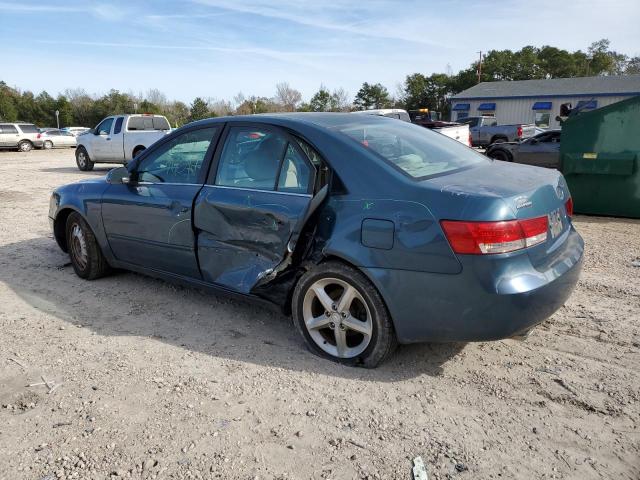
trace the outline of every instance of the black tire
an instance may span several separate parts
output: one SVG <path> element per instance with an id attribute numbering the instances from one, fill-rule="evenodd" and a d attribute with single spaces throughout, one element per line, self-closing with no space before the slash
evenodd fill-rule
<path id="1" fill-rule="evenodd" d="M 145 150 L 145 147 L 136 147 L 133 152 L 132 157 L 133 158 L 135 159 L 139 154 Z"/>
<path id="2" fill-rule="evenodd" d="M 76 148 L 75 157 L 76 155 L 76 162 L 79 170 L 84 171 L 89 171 L 93 170 L 95 164 L 90 158 L 85 148 L 81 146 Z"/>
<path id="3" fill-rule="evenodd" d="M 43 147 L 41 148 L 46 149 L 51 149 L 53 148 L 53 144 L 50 140 L 46 140 L 45 142 L 44 140 Z"/>
<path id="4" fill-rule="evenodd" d="M 502 161 L 510 162 L 514 161 L 510 153 L 505 150 L 501 149 L 497 149 L 495 150 L 494 150 L 489 153 L 489 157 L 494 159 Z"/>
<path id="5" fill-rule="evenodd" d="M 109 272 L 110 268 L 89 225 L 79 213 L 73 212 L 68 216 L 66 224 L 66 235 L 67 247 L 72 265 L 76 274 L 81 278 L 88 280 L 93 280 L 101 277 L 105 275 Z"/>
<path id="6" fill-rule="evenodd" d="M 22 152 L 28 152 L 32 150 L 34 146 L 33 145 L 30 141 L 26 140 L 23 140 L 18 143 L 18 150 Z"/>
<path id="7" fill-rule="evenodd" d="M 493 139 L 492 137 L 490 144 L 496 144 L 503 143 L 507 142 L 507 138 L 503 137 L 494 137 Z"/>
<path id="8" fill-rule="evenodd" d="M 397 348 L 397 340 L 390 315 L 381 296 L 375 287 L 365 276 L 362 272 L 348 265 L 335 261 L 331 261 L 319 265 L 308 271 L 300 278 L 294 290 L 292 301 L 292 314 L 294 324 L 310 350 L 317 355 L 341 363 L 352 366 L 361 366 L 367 368 L 374 368 L 384 361 Z M 319 281 L 332 282 L 336 279 L 353 287 L 359 295 L 357 302 L 351 303 L 349 309 L 355 305 L 361 309 L 367 308 L 371 318 L 371 325 L 368 343 L 363 351 L 349 358 L 342 358 L 335 354 L 329 353 L 322 348 L 331 348 L 327 341 L 331 342 L 330 335 L 334 335 L 335 349 L 339 353 L 337 346 L 337 326 L 331 322 L 335 326 L 318 329 L 314 334 L 317 339 L 321 331 L 326 346 L 321 348 L 312 337 L 305 321 L 305 299 L 309 295 L 313 296 L 311 287 Z M 335 314 L 341 330 L 345 331 L 338 311 L 332 306 L 334 312 L 323 314 L 332 319 Z M 357 340 L 359 333 L 347 328 L 344 338 Z M 336 304 L 342 292 L 333 293 L 333 297 L 325 290 Z M 316 303 L 315 306 L 323 310 L 322 304 Z M 319 302 L 316 297 L 313 302 Z M 317 316 L 312 312 L 312 317 Z M 323 318 L 321 313 L 318 318 Z M 362 302 L 366 302 L 366 308 Z M 367 339 L 363 334 L 362 338 Z M 347 338 L 350 333 L 351 337 Z"/>

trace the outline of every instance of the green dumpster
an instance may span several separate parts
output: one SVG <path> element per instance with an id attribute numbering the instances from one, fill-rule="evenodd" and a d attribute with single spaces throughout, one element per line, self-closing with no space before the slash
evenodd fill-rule
<path id="1" fill-rule="evenodd" d="M 569 117 L 562 126 L 561 155 L 563 172 L 573 197 L 574 209 L 577 213 L 618 216 L 640 218 L 640 95 L 599 109 Z"/>

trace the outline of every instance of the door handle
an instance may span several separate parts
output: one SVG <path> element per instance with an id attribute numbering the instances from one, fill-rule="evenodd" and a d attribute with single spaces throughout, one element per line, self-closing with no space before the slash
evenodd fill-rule
<path id="1" fill-rule="evenodd" d="M 110 141 L 111 139 L 112 138 L 108 137 L 107 136 L 106 141 Z"/>

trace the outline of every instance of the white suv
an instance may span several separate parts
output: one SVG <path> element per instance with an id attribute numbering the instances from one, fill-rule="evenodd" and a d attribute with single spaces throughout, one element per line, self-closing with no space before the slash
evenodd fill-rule
<path id="1" fill-rule="evenodd" d="M 0 123 L 0 148 L 7 149 L 17 149 L 23 152 L 27 152 L 34 148 L 41 148 L 43 144 L 40 131 L 34 124 L 21 122 L 17 123 Z"/>

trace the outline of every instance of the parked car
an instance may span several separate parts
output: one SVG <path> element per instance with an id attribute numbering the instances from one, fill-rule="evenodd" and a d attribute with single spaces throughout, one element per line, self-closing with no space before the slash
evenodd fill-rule
<path id="1" fill-rule="evenodd" d="M 488 116 L 480 116 L 476 117 L 469 117 L 459 120 L 460 123 L 469 125 L 471 136 L 472 146 L 487 146 L 494 143 L 520 141 L 533 136 L 536 132 L 536 125 L 530 124 L 498 125 L 496 118 Z"/>
<path id="2" fill-rule="evenodd" d="M 87 127 L 65 127 L 60 130 L 67 132 L 68 132 L 77 137 L 77 136 L 90 131 L 91 129 Z"/>
<path id="3" fill-rule="evenodd" d="M 296 113 L 209 119 L 186 125 L 155 143 L 126 166 L 114 169 L 106 176 L 64 186 L 53 191 L 49 210 L 54 236 L 61 249 L 69 253 L 75 273 L 88 281 L 101 277 L 113 268 L 130 270 L 276 306 L 293 315 L 294 324 L 313 352 L 345 364 L 375 367 L 392 352 L 396 343 L 491 340 L 520 335 L 551 315 L 567 300 L 579 277 L 584 243 L 573 227 L 571 197 L 560 172 L 492 160 L 448 138 L 412 124 L 369 115 L 321 113 Z"/>
<path id="4" fill-rule="evenodd" d="M 75 136 L 70 133 L 60 130 L 54 129 L 50 129 L 40 135 L 43 142 L 42 147 L 45 149 L 71 147 L 75 148 L 77 144 Z"/>
<path id="5" fill-rule="evenodd" d="M 500 160 L 527 164 L 542 167 L 560 169 L 560 149 L 561 129 L 556 129 L 541 133 L 522 142 L 497 143 L 488 147 L 485 153 L 488 157 Z"/>
<path id="6" fill-rule="evenodd" d="M 38 129 L 34 124 L 21 122 L 17 123 L 0 123 L 0 148 L 7 149 L 16 149 L 23 152 L 27 152 L 33 149 L 42 147 L 43 143 L 41 138 L 41 134 Z"/>
<path id="7" fill-rule="evenodd" d="M 172 130 L 165 116 L 148 114 L 138 114 L 136 115 L 117 115 L 108 117 L 101 121 L 91 134 L 85 134 L 77 137 L 76 162 L 79 169 L 83 171 L 92 170 L 95 163 L 114 163 L 125 164 L 147 148 L 157 140 L 163 137 Z"/>

